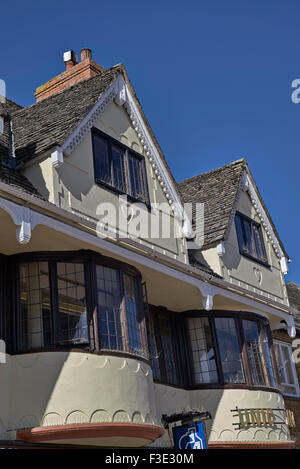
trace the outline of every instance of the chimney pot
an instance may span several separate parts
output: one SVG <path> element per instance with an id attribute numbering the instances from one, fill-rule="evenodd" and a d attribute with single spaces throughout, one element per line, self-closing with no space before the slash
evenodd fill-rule
<path id="1" fill-rule="evenodd" d="M 70 51 L 64 52 L 63 57 L 64 63 L 65 61 L 66 70 L 70 68 L 71 68 L 78 63 L 78 58 L 77 54 L 75 54 L 73 50 L 68 50 Z"/>
<path id="2" fill-rule="evenodd" d="M 81 61 L 83 61 L 87 59 L 92 59 L 92 53 L 91 49 L 87 48 L 83 48 L 82 50 L 81 48 Z"/>

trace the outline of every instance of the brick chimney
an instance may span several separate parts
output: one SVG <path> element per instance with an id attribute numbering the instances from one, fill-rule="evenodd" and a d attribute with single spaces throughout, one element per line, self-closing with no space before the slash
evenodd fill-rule
<path id="1" fill-rule="evenodd" d="M 92 60 L 92 51 L 87 48 L 81 49 L 81 60 L 78 64 L 78 57 L 72 50 L 68 51 L 63 54 L 63 58 L 65 65 L 65 71 L 36 89 L 35 94 L 36 101 L 40 101 L 52 95 L 57 94 L 78 83 L 101 73 L 104 69 L 104 68 Z"/>

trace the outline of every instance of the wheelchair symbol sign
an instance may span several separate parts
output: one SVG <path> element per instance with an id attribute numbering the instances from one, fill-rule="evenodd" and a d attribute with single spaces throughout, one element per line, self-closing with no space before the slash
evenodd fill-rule
<path id="1" fill-rule="evenodd" d="M 190 449 L 194 450 L 201 449 L 207 449 L 204 427 L 202 422 L 196 423 L 191 425 L 178 427 L 174 427 L 173 430 L 174 444 L 176 449 Z"/>

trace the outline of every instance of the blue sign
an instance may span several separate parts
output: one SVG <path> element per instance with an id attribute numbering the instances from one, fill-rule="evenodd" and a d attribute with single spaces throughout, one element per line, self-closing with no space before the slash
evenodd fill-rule
<path id="1" fill-rule="evenodd" d="M 177 427 L 173 427 L 173 435 L 175 448 L 180 449 L 207 449 L 206 439 L 205 434 L 204 425 L 201 421 L 190 425 Z"/>

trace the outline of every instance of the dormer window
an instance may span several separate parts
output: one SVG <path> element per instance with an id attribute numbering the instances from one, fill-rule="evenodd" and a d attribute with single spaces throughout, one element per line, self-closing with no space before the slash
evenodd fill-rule
<path id="1" fill-rule="evenodd" d="M 95 181 L 100 184 L 121 194 L 126 194 L 131 200 L 149 204 L 149 197 L 145 164 L 144 157 L 118 141 L 98 130 L 94 128 L 92 132 L 93 148 L 94 163 Z"/>
<path id="2" fill-rule="evenodd" d="M 238 241 L 240 253 L 245 256 L 249 257 L 257 262 L 268 265 L 268 261 L 264 243 L 263 235 L 261 225 L 248 217 L 238 212 L 237 211 L 235 218 L 235 222 Z"/>

